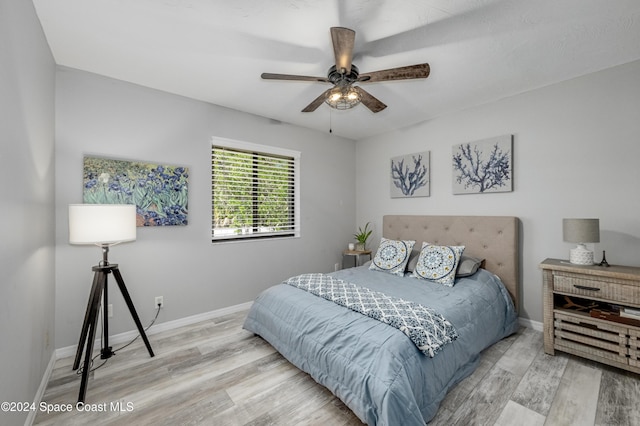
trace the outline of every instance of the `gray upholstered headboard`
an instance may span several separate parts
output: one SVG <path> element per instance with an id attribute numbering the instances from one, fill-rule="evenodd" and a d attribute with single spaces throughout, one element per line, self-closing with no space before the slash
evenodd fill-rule
<path id="1" fill-rule="evenodd" d="M 518 232 L 519 226 L 517 217 L 497 216 L 429 216 L 407 215 L 384 215 L 382 236 L 389 239 L 395 239 L 416 240 L 414 251 L 419 251 L 424 241 L 434 244 L 445 245 L 465 245 L 465 254 L 485 259 L 485 268 L 499 277 L 511 295 L 516 309 L 518 309 L 519 265 L 519 247 Z"/>

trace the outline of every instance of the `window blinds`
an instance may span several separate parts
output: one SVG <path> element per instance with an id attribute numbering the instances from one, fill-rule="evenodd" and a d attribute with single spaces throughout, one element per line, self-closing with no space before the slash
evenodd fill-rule
<path id="1" fill-rule="evenodd" d="M 297 235 L 298 225 L 295 220 L 296 201 L 295 196 L 296 158 L 292 157 L 212 145 L 212 237 L 214 241 L 219 240 L 291 236 Z"/>

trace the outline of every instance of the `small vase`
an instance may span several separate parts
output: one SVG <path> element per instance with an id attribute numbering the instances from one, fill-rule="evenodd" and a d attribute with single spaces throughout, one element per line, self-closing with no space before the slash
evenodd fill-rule
<path id="1" fill-rule="evenodd" d="M 356 251 L 365 251 L 365 244 L 363 243 L 356 243 L 355 248 Z"/>

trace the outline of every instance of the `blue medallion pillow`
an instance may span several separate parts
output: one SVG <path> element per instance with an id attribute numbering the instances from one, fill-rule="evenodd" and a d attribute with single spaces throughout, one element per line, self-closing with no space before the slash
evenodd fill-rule
<path id="1" fill-rule="evenodd" d="M 456 271 L 463 251 L 466 246 L 440 246 L 434 245 L 424 242 L 415 268 L 413 274 L 414 277 L 425 279 L 451 287 L 455 284 Z"/>
<path id="2" fill-rule="evenodd" d="M 409 257 L 415 243 L 415 241 L 391 240 L 383 237 L 369 268 L 371 270 L 381 271 L 396 275 L 403 276 Z"/>

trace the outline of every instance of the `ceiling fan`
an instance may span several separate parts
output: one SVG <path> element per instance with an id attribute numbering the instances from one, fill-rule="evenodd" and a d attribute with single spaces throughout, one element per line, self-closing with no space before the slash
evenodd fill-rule
<path id="1" fill-rule="evenodd" d="M 380 112 L 388 106 L 360 87 L 353 84 L 358 83 L 364 83 L 399 80 L 427 78 L 430 72 L 430 67 L 428 63 L 419 64 L 360 74 L 358 69 L 352 62 L 355 35 L 355 31 L 342 27 L 333 27 L 330 29 L 336 64 L 329 69 L 327 77 L 318 77 L 282 74 L 266 73 L 261 74 L 262 79 L 283 80 L 290 80 L 320 82 L 333 84 L 333 87 L 325 91 L 302 110 L 302 112 L 313 112 L 324 102 L 336 109 L 349 109 L 361 103 L 374 113 Z"/>

